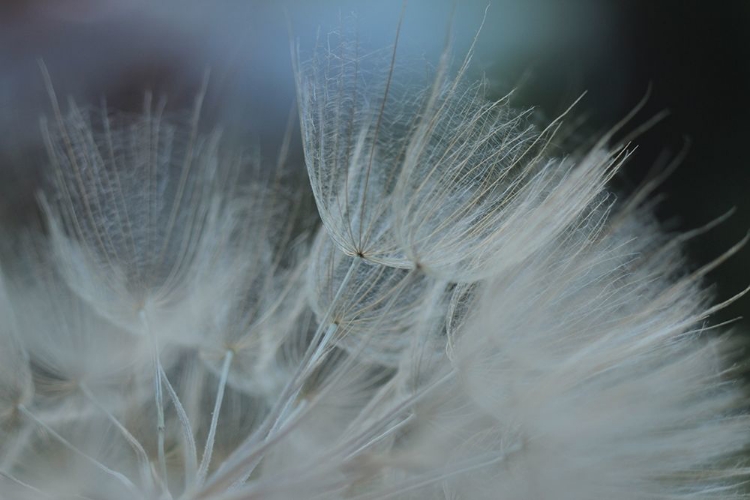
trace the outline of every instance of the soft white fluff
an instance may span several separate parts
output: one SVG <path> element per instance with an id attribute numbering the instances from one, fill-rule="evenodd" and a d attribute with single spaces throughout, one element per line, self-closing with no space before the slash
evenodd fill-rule
<path id="1" fill-rule="evenodd" d="M 285 169 L 286 145 L 276 168 L 268 170 L 255 158 L 230 153 L 219 136 L 198 133 L 199 99 L 190 121 L 169 117 L 147 97 L 143 115 L 111 118 L 71 106 L 64 115 L 54 102 L 55 117 L 43 129 L 50 156 L 50 185 L 40 197 L 47 218 L 47 236 L 8 236 L 0 285 L 0 498 L 246 500 L 337 499 L 673 499 L 744 498 L 745 451 L 750 435 L 742 387 L 731 371 L 732 340 L 706 328 L 706 319 L 716 308 L 701 284 L 710 265 L 689 274 L 680 249 L 681 238 L 663 234 L 643 203 L 650 188 L 617 205 L 605 186 L 628 153 L 622 146 L 609 149 L 607 135 L 588 150 L 556 158 L 550 145 L 560 120 L 539 131 L 505 101 L 486 102 L 483 85 L 465 82 L 470 56 L 451 74 L 446 53 L 426 82 L 403 70 L 395 50 L 361 57 L 358 44 L 332 34 L 307 59 L 297 62 L 302 134 L 312 192 L 322 223 L 311 220 L 306 186 L 297 185 Z"/>

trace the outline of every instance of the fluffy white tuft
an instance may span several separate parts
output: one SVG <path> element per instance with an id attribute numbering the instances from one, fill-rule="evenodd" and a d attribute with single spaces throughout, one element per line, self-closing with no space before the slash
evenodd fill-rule
<path id="1" fill-rule="evenodd" d="M 706 318 L 716 310 L 701 283 L 713 264 L 689 273 L 679 247 L 685 237 L 664 235 L 643 203 L 651 188 L 618 205 L 606 185 L 629 153 L 605 136 L 586 151 L 560 156 L 550 146 L 560 121 L 539 130 L 505 101 L 488 102 L 483 85 L 466 83 L 469 57 L 451 74 L 447 52 L 425 82 L 399 62 L 396 51 L 361 56 L 359 44 L 333 33 L 297 66 L 302 136 L 312 194 L 287 174 L 287 142 L 274 169 L 253 156 L 235 155 L 218 134 L 204 135 L 198 131 L 199 101 L 189 121 L 169 116 L 147 97 L 143 115 L 129 117 L 89 113 L 72 105 L 43 127 L 50 158 L 49 185 L 40 197 L 49 231 L 43 236 L 8 236 L 0 281 L 0 495 L 4 498 L 239 500 L 344 499 L 674 499 L 744 498 L 750 428 L 731 358 L 737 342 L 707 328 Z"/>

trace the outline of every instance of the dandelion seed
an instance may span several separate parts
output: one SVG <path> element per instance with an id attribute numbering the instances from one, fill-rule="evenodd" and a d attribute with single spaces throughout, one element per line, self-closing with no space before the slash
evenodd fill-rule
<path id="1" fill-rule="evenodd" d="M 221 187 L 219 169 L 228 167 L 218 156 L 218 136 L 202 138 L 196 136 L 196 123 L 189 128 L 179 127 L 163 119 L 163 103 L 154 111 L 147 96 L 144 115 L 116 123 L 104 112 L 96 126 L 73 104 L 66 118 L 58 113 L 56 126 L 43 125 L 43 129 L 54 171 L 54 194 L 44 196 L 55 254 L 63 274 L 73 290 L 106 316 L 139 334 L 143 333 L 139 312 L 146 312 L 151 321 L 158 321 L 161 310 L 174 309 L 187 302 L 184 298 L 199 288 L 192 280 L 206 276 L 196 268 L 202 263 L 198 253 L 210 251 L 210 241 L 223 241 L 224 221 L 217 212 Z M 171 317 L 190 316 L 189 311 L 174 312 Z"/>
<path id="2" fill-rule="evenodd" d="M 394 46 L 390 67 L 380 68 L 356 52 L 357 45 L 341 34 L 329 34 L 312 59 L 299 63 L 298 78 L 303 135 L 309 174 L 323 223 L 332 238 L 344 253 L 389 266 L 414 269 L 451 281 L 476 281 L 497 270 L 500 262 L 509 267 L 551 241 L 600 201 L 606 184 L 621 163 L 624 155 L 604 149 L 605 140 L 581 158 L 551 159 L 545 150 L 560 123 L 554 122 L 539 132 L 529 122 L 527 114 L 512 110 L 506 100 L 487 102 L 484 85 L 464 82 L 471 51 L 456 75 L 449 78 L 445 53 L 429 86 L 399 82 L 406 87 L 395 89 L 398 78 L 408 78 L 408 70 L 402 68 Z"/>
<path id="3" fill-rule="evenodd" d="M 422 275 L 404 270 L 363 262 L 358 262 L 358 258 L 346 256 L 332 243 L 325 231 L 321 231 L 311 252 L 314 260 L 310 263 L 309 302 L 319 321 L 327 321 L 337 328 L 335 344 L 356 352 L 362 357 L 387 366 L 397 365 L 403 352 L 412 340 L 409 333 L 416 329 L 424 307 L 431 307 L 427 300 L 431 287 L 439 286 Z"/>

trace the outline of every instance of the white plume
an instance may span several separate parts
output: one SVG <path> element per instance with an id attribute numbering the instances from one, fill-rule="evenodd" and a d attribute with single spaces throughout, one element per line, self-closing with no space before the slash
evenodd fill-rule
<path id="1" fill-rule="evenodd" d="M 744 391 L 732 358 L 739 342 L 707 326 L 707 318 L 717 310 L 702 282 L 720 260 L 690 273 L 680 247 L 686 237 L 661 232 L 646 203 L 651 185 L 624 202 L 616 202 L 607 184 L 630 152 L 607 133 L 586 150 L 564 155 L 552 147 L 563 116 L 540 130 L 506 100 L 487 101 L 483 84 L 467 82 L 471 52 L 453 73 L 448 50 L 426 78 L 400 59 L 397 50 L 368 52 L 344 35 L 332 34 L 319 40 L 315 50 L 298 49 L 296 65 L 302 138 L 311 191 L 297 183 L 287 167 L 289 136 L 275 166 L 263 164 L 259 155 L 236 152 L 218 135 L 199 132 L 200 96 L 188 120 L 168 113 L 147 94 L 142 116 L 90 112 L 71 104 L 64 113 L 53 96 L 53 119 L 42 127 L 50 158 L 49 183 L 40 197 L 48 228 L 44 235 L 7 234 L 0 282 L 0 497 L 17 499 L 280 500 L 307 499 L 576 499 L 746 499 L 748 422 Z"/>

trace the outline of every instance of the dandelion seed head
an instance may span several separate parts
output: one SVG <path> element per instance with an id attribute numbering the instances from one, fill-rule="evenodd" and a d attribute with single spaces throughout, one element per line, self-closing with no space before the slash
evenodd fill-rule
<path id="1" fill-rule="evenodd" d="M 153 314 L 173 308 L 198 287 L 191 280 L 207 276 L 196 268 L 210 259 L 211 245 L 222 243 L 226 219 L 220 211 L 221 170 L 232 166 L 218 151 L 219 136 L 200 137 L 194 128 L 174 124 L 163 118 L 161 109 L 152 110 L 148 97 L 144 115 L 114 121 L 104 112 L 95 126 L 79 107 L 72 106 L 67 116 L 43 128 L 52 164 L 53 195 L 44 197 L 55 257 L 59 260 L 62 274 L 78 295 L 98 306 L 100 313 L 139 333 L 138 311 L 147 309 Z M 188 315 L 189 311 L 172 312 L 171 316 Z"/>
<path id="2" fill-rule="evenodd" d="M 387 50 L 372 50 L 343 28 L 319 38 L 314 49 L 295 51 L 301 137 L 309 186 L 296 182 L 290 162 L 295 123 L 291 119 L 276 161 L 200 129 L 199 101 L 187 120 L 169 114 L 147 94 L 143 113 L 130 116 L 110 110 L 90 111 L 71 103 L 62 111 L 52 90 L 52 119 L 41 127 L 49 155 L 48 183 L 39 196 L 46 223 L 43 233 L 7 234 L 0 252 L 0 495 L 20 499 L 87 498 L 169 500 L 420 499 L 744 499 L 749 435 L 743 388 L 731 360 L 740 343 L 706 321 L 718 308 L 704 284 L 707 274 L 739 248 L 698 269 L 689 267 L 681 246 L 717 223 L 680 235 L 666 233 L 651 215 L 653 183 L 618 201 L 608 183 L 633 150 L 606 133 L 576 151 L 565 151 L 556 141 L 564 116 L 540 127 L 527 111 L 514 109 L 509 97 L 490 102 L 485 81 L 472 82 L 468 70 L 474 49 L 456 63 L 448 47 L 436 63 L 411 64 L 396 44 Z"/>

